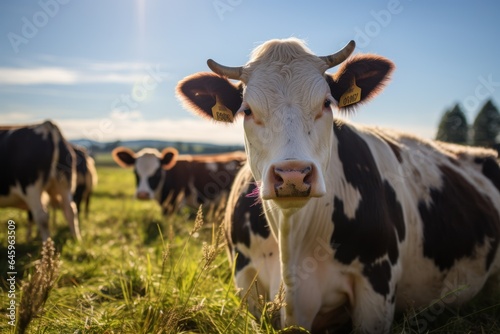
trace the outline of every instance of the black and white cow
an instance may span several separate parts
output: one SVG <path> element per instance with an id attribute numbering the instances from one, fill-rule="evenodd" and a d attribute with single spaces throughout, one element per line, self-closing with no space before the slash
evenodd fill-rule
<path id="1" fill-rule="evenodd" d="M 137 182 L 136 197 L 145 200 L 154 199 L 160 204 L 165 215 L 170 214 L 185 204 L 196 210 L 201 203 L 205 205 L 216 203 L 229 193 L 230 187 L 238 170 L 246 159 L 246 155 L 242 152 L 236 152 L 208 155 L 179 155 L 175 148 L 166 148 L 160 153 L 157 149 L 146 148 L 136 153 L 126 147 L 118 147 L 113 150 L 112 154 L 116 163 L 124 168 L 133 167 Z"/>
<path id="2" fill-rule="evenodd" d="M 228 67 L 209 60 L 208 65 L 215 73 L 197 73 L 179 82 L 176 93 L 187 108 L 204 117 L 218 121 L 230 121 L 239 114 L 244 118 L 245 143 L 251 172 L 259 185 L 259 195 L 279 253 L 279 261 L 268 261 L 263 269 L 260 246 L 267 238 L 257 241 L 245 235 L 250 229 L 241 229 L 243 235 L 232 236 L 239 247 L 237 282 L 240 288 L 247 289 L 255 276 L 266 291 L 262 294 L 272 299 L 281 283 L 285 290 L 285 305 L 281 313 L 281 326 L 299 325 L 318 333 L 330 328 L 346 313 L 350 316 L 354 329 L 360 332 L 385 333 L 390 330 L 395 310 L 423 306 L 455 290 L 454 298 L 448 298 L 449 305 L 458 305 L 469 300 L 480 291 L 488 279 L 500 273 L 500 168 L 494 151 L 434 142 L 398 132 L 358 125 L 333 117 L 333 108 L 348 112 L 354 107 L 369 100 L 380 92 L 395 67 L 391 61 L 375 55 L 361 54 L 349 58 L 355 46 L 353 40 L 340 51 L 330 56 L 317 57 L 298 39 L 268 41 L 255 49 L 249 62 L 244 67 Z M 332 75 L 324 71 L 340 64 L 338 71 Z M 228 79 L 239 80 L 237 85 Z"/>
<path id="3" fill-rule="evenodd" d="M 0 166 L 0 207 L 15 207 L 31 211 L 33 218 L 39 229 L 42 239 L 45 240 L 50 236 L 47 206 L 42 203 L 42 193 L 47 192 L 51 198 L 57 198 L 60 203 L 71 232 L 75 238 L 80 239 L 79 223 L 77 209 L 72 196 L 76 183 L 76 161 L 75 154 L 69 143 L 65 140 L 57 126 L 48 120 L 40 124 L 21 126 L 0 126 L 0 156 L 3 160 Z"/>

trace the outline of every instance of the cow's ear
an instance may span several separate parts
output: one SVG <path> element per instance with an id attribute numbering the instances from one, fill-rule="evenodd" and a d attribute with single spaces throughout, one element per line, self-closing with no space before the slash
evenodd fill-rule
<path id="1" fill-rule="evenodd" d="M 133 167 L 135 165 L 136 157 L 135 152 L 134 152 L 128 148 L 124 147 L 116 147 L 112 152 L 112 156 L 115 162 L 120 166 L 125 168 L 129 167 Z"/>
<path id="2" fill-rule="evenodd" d="M 242 102 L 242 85 L 234 85 L 226 78 L 213 73 L 205 72 L 191 75 L 185 78 L 179 82 L 176 89 L 176 93 L 185 108 L 203 117 L 223 122 L 232 122 L 236 113 L 240 107 Z"/>
<path id="3" fill-rule="evenodd" d="M 380 92 L 388 81 L 395 66 L 390 60 L 376 55 L 357 55 L 345 61 L 333 76 L 327 75 L 326 78 L 329 84 L 332 96 L 338 101 L 339 109 L 348 111 L 357 105 L 368 101 Z"/>
<path id="4" fill-rule="evenodd" d="M 178 151 L 174 148 L 169 147 L 162 150 L 160 159 L 161 165 L 163 169 L 168 170 L 174 167 L 177 161 L 178 155 Z"/>

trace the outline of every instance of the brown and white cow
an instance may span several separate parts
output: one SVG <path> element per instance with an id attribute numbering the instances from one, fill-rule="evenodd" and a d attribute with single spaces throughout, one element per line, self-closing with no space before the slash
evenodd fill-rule
<path id="1" fill-rule="evenodd" d="M 65 140 L 57 126 L 48 120 L 40 124 L 21 126 L 0 126 L 0 156 L 3 160 L 0 166 L 0 207 L 15 207 L 31 211 L 33 218 L 39 229 L 42 239 L 46 240 L 49 236 L 49 223 L 47 207 L 42 202 L 42 193 L 47 192 L 51 198 L 57 198 L 61 204 L 65 218 L 74 237 L 80 239 L 79 223 L 76 206 L 72 196 L 76 182 L 76 161 L 75 154 L 69 143 Z"/>
<path id="2" fill-rule="evenodd" d="M 434 300 L 455 291 L 455 296 L 444 300 L 453 306 L 469 300 L 480 291 L 486 281 L 500 272 L 500 171 L 495 152 L 490 150 L 456 146 L 420 139 L 407 134 L 354 124 L 333 117 L 332 108 L 346 111 L 373 98 L 383 88 L 395 66 L 392 62 L 380 56 L 361 54 L 348 58 L 355 46 L 353 41 L 331 56 L 317 57 L 298 39 L 268 41 L 255 49 L 249 62 L 244 67 L 228 67 L 209 60 L 208 65 L 215 73 L 196 73 L 178 83 L 177 94 L 187 108 L 204 117 L 218 121 L 230 121 L 238 114 L 243 114 L 246 150 L 251 171 L 259 186 L 259 195 L 279 252 L 278 270 L 281 274 L 272 276 L 264 294 L 273 299 L 281 282 L 284 286 L 286 306 L 281 311 L 281 326 L 299 325 L 316 332 L 329 328 L 346 312 L 358 332 L 384 333 L 390 330 L 395 310 L 427 305 Z M 240 261 L 240 265 L 254 265 L 259 254 L 250 240 L 248 258 Z M 236 279 L 247 290 L 256 272 L 259 281 L 262 270 L 248 270 L 248 277 Z M 335 75 L 324 72 L 335 65 L 341 65 Z"/>
<path id="3" fill-rule="evenodd" d="M 170 214 L 185 204 L 196 210 L 201 203 L 205 205 L 216 203 L 229 193 L 230 187 L 238 170 L 246 159 L 244 152 L 236 152 L 208 155 L 180 155 L 175 148 L 166 148 L 160 153 L 157 149 L 146 148 L 136 153 L 125 147 L 118 147 L 113 150 L 112 155 L 116 163 L 124 168 L 133 167 L 137 182 L 136 197 L 145 200 L 154 199 L 162 206 L 163 214 Z"/>

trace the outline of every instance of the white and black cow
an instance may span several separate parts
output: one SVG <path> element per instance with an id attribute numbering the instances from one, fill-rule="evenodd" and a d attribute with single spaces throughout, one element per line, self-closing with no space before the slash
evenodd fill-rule
<path id="1" fill-rule="evenodd" d="M 165 215 L 170 214 L 184 205 L 197 209 L 201 203 L 205 205 L 216 203 L 229 193 L 230 187 L 238 170 L 246 159 L 246 155 L 242 152 L 236 152 L 208 155 L 179 155 L 175 148 L 166 148 L 160 153 L 157 149 L 146 148 L 136 153 L 126 147 L 118 147 L 113 150 L 112 154 L 116 163 L 122 167 L 133 167 L 137 182 L 136 197 L 145 200 L 154 199 L 160 204 Z"/>
<path id="2" fill-rule="evenodd" d="M 4 161 L 0 164 L 0 207 L 15 207 L 31 211 L 33 218 L 39 229 L 42 239 L 46 240 L 49 236 L 49 223 L 47 207 L 42 202 L 42 193 L 47 192 L 51 198 L 57 198 L 61 205 L 71 233 L 80 240 L 79 224 L 76 205 L 73 201 L 73 193 L 76 183 L 76 161 L 75 154 L 69 143 L 65 140 L 57 126 L 48 120 L 40 124 L 21 126 L 6 126 L 0 127 L 0 155 Z"/>
<path id="3" fill-rule="evenodd" d="M 278 271 L 281 275 L 269 275 L 261 270 L 240 270 L 239 284 L 246 290 L 254 275 L 268 290 L 263 294 L 273 299 L 280 284 L 284 285 L 286 306 L 281 310 L 281 326 L 300 325 L 316 333 L 329 328 L 348 312 L 355 330 L 361 332 L 384 333 L 389 331 L 395 310 L 426 305 L 452 291 L 457 291 L 448 305 L 457 305 L 471 299 L 489 279 L 500 272 L 500 168 L 496 160 L 496 153 L 490 150 L 457 146 L 420 139 L 410 135 L 351 123 L 333 117 L 332 109 L 349 110 L 373 97 L 384 87 L 394 67 L 391 61 L 375 55 L 361 54 L 348 58 L 354 49 L 354 41 L 332 56 L 317 57 L 298 39 L 268 41 L 255 49 L 249 62 L 244 67 L 228 67 L 209 60 L 208 65 L 215 73 L 197 73 L 179 82 L 176 93 L 187 108 L 204 117 L 218 121 L 229 121 L 239 114 L 243 115 L 246 148 L 250 169 L 259 186 L 259 195 L 279 252 L 279 261 L 272 262 L 277 268 L 265 269 L 271 273 Z M 254 247 L 251 237 L 245 259 L 239 259 L 239 269 L 249 264 L 258 269 L 259 246 Z M 335 75 L 324 72 L 340 63 Z"/>

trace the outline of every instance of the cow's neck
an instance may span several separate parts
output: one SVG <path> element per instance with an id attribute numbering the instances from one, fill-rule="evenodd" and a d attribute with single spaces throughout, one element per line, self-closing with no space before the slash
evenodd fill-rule
<path id="1" fill-rule="evenodd" d="M 310 327 L 315 316 L 314 314 L 305 315 L 309 310 L 315 314 L 320 309 L 311 310 L 319 306 L 313 303 L 299 306 L 303 311 L 296 313 L 294 309 L 301 295 L 310 293 L 314 290 L 321 295 L 322 287 L 322 282 L 316 281 L 317 277 L 321 277 L 321 271 L 326 275 L 327 269 L 333 259 L 334 250 L 331 244 L 331 238 L 334 228 L 332 220 L 333 204 L 333 190 L 320 198 L 313 198 L 303 207 L 295 212 L 278 209 L 270 203 L 264 202 L 269 223 L 274 234 L 278 240 L 280 253 L 281 273 L 286 292 L 286 299 L 287 305 L 284 311 L 287 324 L 298 324 Z M 330 190 L 334 188 L 333 178 L 328 176 L 336 172 L 340 167 L 336 158 L 338 156 L 335 136 L 332 136 L 332 156 L 325 175 L 326 189 Z M 321 300 L 321 296 L 315 296 L 319 298 L 309 298 L 313 300 L 317 299 Z"/>
<path id="2" fill-rule="evenodd" d="M 291 214 L 274 209 L 272 214 L 267 214 L 273 218 L 268 219 L 274 234 L 278 239 L 280 255 L 281 275 L 285 289 L 287 306 L 284 310 L 287 324 L 297 324 L 311 326 L 313 317 L 307 317 L 303 319 L 296 318 L 302 313 L 294 310 L 295 306 L 305 290 L 310 291 L 308 287 L 312 284 L 320 271 L 327 266 L 333 257 L 333 251 L 330 245 L 330 237 L 333 231 L 333 223 L 325 224 L 325 221 L 331 221 L 331 205 L 327 205 L 328 198 L 312 198 L 305 207 Z M 309 308 L 305 304 L 299 307 Z"/>

